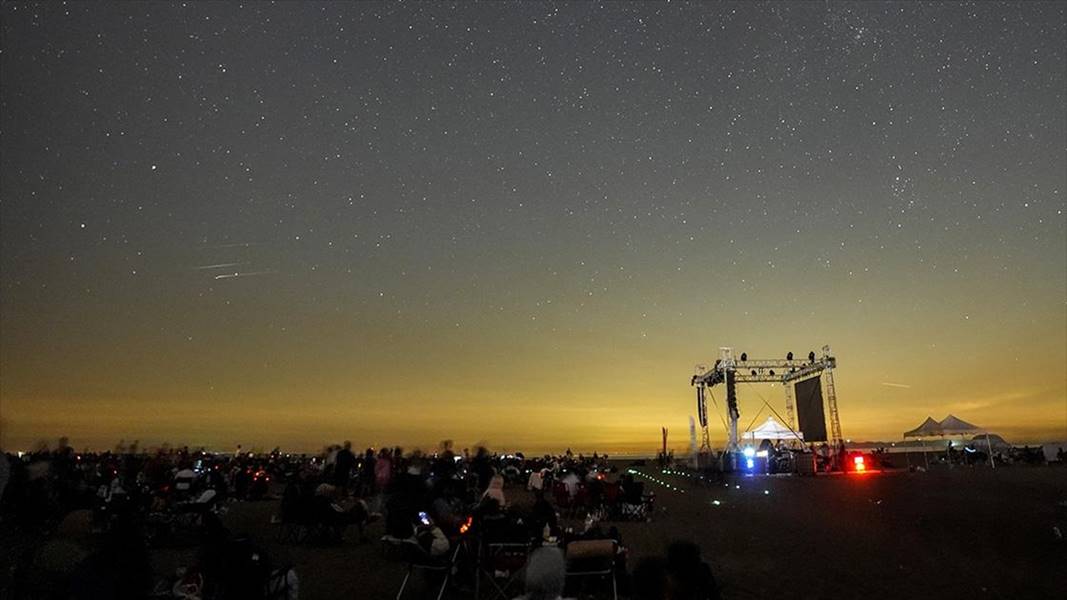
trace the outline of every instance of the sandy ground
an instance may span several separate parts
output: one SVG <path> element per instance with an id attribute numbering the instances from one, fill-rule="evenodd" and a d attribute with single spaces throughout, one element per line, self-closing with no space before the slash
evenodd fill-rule
<path id="1" fill-rule="evenodd" d="M 1057 516 L 1056 503 L 1067 499 L 1067 468 L 944 469 L 926 473 L 895 472 L 811 477 L 745 477 L 711 485 L 649 467 L 638 468 L 664 484 L 649 479 L 647 488 L 658 493 L 655 522 L 618 524 L 632 560 L 660 553 L 671 540 L 688 539 L 699 543 L 718 577 L 726 598 L 1067 598 L 1067 545 L 1053 542 L 1052 527 L 1056 522 L 1067 535 L 1063 513 Z M 376 541 L 382 533 L 380 522 L 368 530 L 369 543 L 351 539 L 334 548 L 278 544 L 268 518 L 278 505 L 275 501 L 235 504 L 225 519 L 232 530 L 248 532 L 263 543 L 278 562 L 294 564 L 302 581 L 301 599 L 393 599 L 405 572 L 403 566 L 383 559 Z M 189 550 L 158 550 L 154 556 L 158 569 L 166 570 L 186 559 Z M 511 496 L 525 502 L 526 493 L 510 489 Z M 464 598 L 472 595 L 454 592 L 448 598 Z"/>

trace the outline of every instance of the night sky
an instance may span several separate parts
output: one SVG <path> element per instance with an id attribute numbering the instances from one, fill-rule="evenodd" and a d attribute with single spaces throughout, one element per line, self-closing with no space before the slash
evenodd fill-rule
<path id="1" fill-rule="evenodd" d="M 529 3 L 35 4 L 4 2 L 0 62 L 0 406 L 5 450 L 68 434 L 75 446 L 110 447 L 120 440 L 311 450 L 349 438 L 358 446 L 487 442 L 493 449 L 654 451 L 662 424 L 683 447 L 695 401 L 689 378 L 696 364 L 713 362 L 721 345 L 769 359 L 832 345 L 844 436 L 891 441 L 926 418 L 954 414 L 1019 442 L 1067 437 L 1067 108 L 1065 3 Z M 740 389 L 743 428 L 767 400 L 783 412 L 782 389 L 765 385 Z M 713 441 L 726 436 L 713 416 Z"/>

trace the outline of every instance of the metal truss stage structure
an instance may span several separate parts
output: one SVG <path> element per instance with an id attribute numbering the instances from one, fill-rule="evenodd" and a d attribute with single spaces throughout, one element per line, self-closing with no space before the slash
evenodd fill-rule
<path id="1" fill-rule="evenodd" d="M 738 422 L 740 415 L 737 402 L 736 387 L 737 383 L 781 383 L 785 392 L 789 428 L 796 432 L 794 420 L 794 386 L 809 379 L 820 378 L 825 390 L 824 397 L 830 425 L 830 440 L 835 448 L 843 441 L 833 379 L 833 370 L 837 365 L 835 357 L 831 355 L 829 346 L 823 346 L 822 357 L 811 351 L 805 359 L 794 359 L 792 351 L 783 359 L 749 359 L 746 353 L 741 353 L 740 357 L 734 358 L 732 347 L 720 347 L 720 357 L 711 368 L 698 365 L 696 374 L 692 376 L 691 385 L 696 387 L 698 416 L 702 432 L 701 453 L 710 451 L 707 411 L 707 395 L 714 386 L 724 384 L 726 389 L 728 432 L 727 451 L 737 451 L 739 447 Z M 805 419 L 802 413 L 801 422 Z"/>

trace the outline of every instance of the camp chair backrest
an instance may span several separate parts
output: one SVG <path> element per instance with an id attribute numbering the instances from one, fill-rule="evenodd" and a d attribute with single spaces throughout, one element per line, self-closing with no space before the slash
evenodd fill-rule
<path id="1" fill-rule="evenodd" d="M 566 577 L 609 577 L 611 585 L 611 597 L 617 600 L 617 583 L 615 579 L 615 566 L 614 561 L 617 548 L 617 543 L 613 540 L 588 540 L 571 542 L 566 549 Z"/>
<path id="2" fill-rule="evenodd" d="M 567 545 L 566 552 L 566 557 L 569 562 L 573 560 L 606 559 L 614 561 L 616 544 L 614 540 L 606 539 L 600 540 L 581 540 L 572 542 Z"/>
<path id="3" fill-rule="evenodd" d="M 619 491 L 619 487 L 617 483 L 608 482 L 604 484 L 602 497 L 604 502 L 607 504 L 615 504 L 618 499 Z"/>

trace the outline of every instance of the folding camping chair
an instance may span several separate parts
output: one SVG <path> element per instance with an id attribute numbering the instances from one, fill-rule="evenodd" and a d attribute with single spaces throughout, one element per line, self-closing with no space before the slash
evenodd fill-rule
<path id="1" fill-rule="evenodd" d="M 480 547 L 478 579 L 475 592 L 475 600 L 481 600 L 481 587 L 480 583 L 483 575 L 492 585 L 494 589 L 488 600 L 509 599 L 515 596 L 508 591 L 515 585 L 520 582 L 519 576 L 524 572 L 531 549 L 531 544 L 527 542 L 486 542 Z"/>
<path id="2" fill-rule="evenodd" d="M 601 506 L 606 519 L 617 519 L 619 516 L 619 509 L 620 489 L 618 483 L 612 482 L 605 482 L 602 489 L 601 498 Z"/>
<path id="3" fill-rule="evenodd" d="M 293 568 L 289 566 L 275 569 L 271 572 L 264 586 L 264 598 L 267 600 L 288 600 L 290 596 L 294 591 L 299 589 L 299 581 Z"/>
<path id="4" fill-rule="evenodd" d="M 557 481 L 552 485 L 552 494 L 558 511 L 563 515 L 570 515 L 574 504 L 566 485 L 563 482 Z"/>
<path id="5" fill-rule="evenodd" d="M 587 514 L 592 505 L 592 499 L 589 487 L 584 483 L 580 483 L 577 487 L 575 495 L 572 502 L 573 512 L 573 516 L 577 516 L 580 514 Z"/>
<path id="6" fill-rule="evenodd" d="M 627 520 L 641 521 L 650 520 L 653 514 L 653 508 L 655 497 L 654 492 L 647 495 L 643 493 L 643 483 L 637 482 L 620 500 L 620 519 Z"/>
<path id="7" fill-rule="evenodd" d="M 313 497 L 294 482 L 290 482 L 285 488 L 280 506 L 280 513 L 277 519 L 273 519 L 272 523 L 278 527 L 277 539 L 278 543 L 289 543 L 298 544 L 310 537 L 315 526 L 312 502 Z"/>
<path id="8" fill-rule="evenodd" d="M 444 576 L 436 595 L 436 600 L 441 600 L 451 577 L 456 557 L 462 545 L 457 543 L 445 558 L 431 557 L 414 539 L 402 539 L 386 535 L 381 538 L 383 554 L 388 558 L 401 562 L 406 562 L 407 570 L 395 600 L 401 600 L 407 585 L 413 573 L 418 572 L 425 574 L 443 572 Z"/>
<path id="9" fill-rule="evenodd" d="M 604 540 L 582 540 L 569 543 L 566 547 L 566 577 L 575 579 L 596 577 L 601 578 L 606 577 L 610 579 L 612 596 L 613 600 L 617 600 L 618 596 L 615 574 L 615 559 L 617 554 L 618 546 L 615 540 L 606 539 Z"/>

